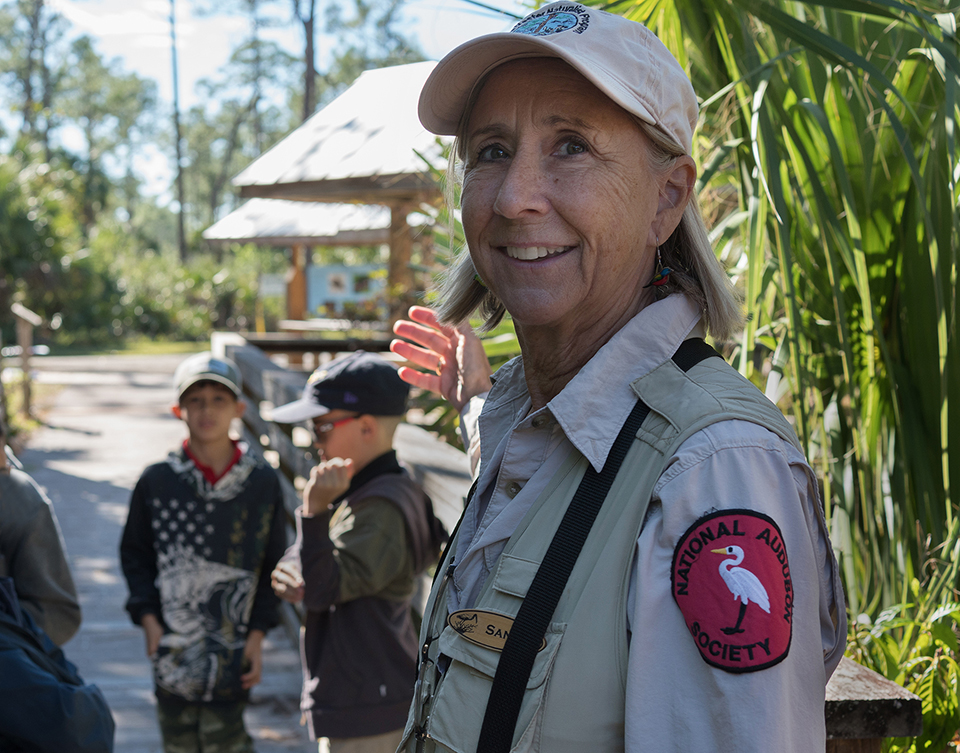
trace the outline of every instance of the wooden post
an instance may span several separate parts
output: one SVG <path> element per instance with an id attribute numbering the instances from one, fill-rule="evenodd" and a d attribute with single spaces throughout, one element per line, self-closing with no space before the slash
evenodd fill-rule
<path id="1" fill-rule="evenodd" d="M 288 273 L 287 284 L 287 318 L 295 320 L 305 320 L 307 316 L 307 278 L 306 274 L 308 249 L 303 244 L 294 244 L 292 248 L 291 268 Z M 288 362 L 290 366 L 302 366 L 303 358 L 301 353 L 288 353 Z"/>
<path id="2" fill-rule="evenodd" d="M 410 266 L 413 241 L 410 227 L 407 223 L 407 215 L 416 207 L 410 201 L 391 205 L 390 254 L 388 264 L 387 287 L 389 322 L 391 329 L 394 322 L 405 317 L 407 310 L 412 303 L 412 292 L 415 286 L 413 271 Z"/>
<path id="3" fill-rule="evenodd" d="M 920 698 L 874 671 L 844 657 L 827 685 L 825 709 L 827 736 L 827 753 L 881 753 L 883 738 L 918 736 L 922 730 L 922 703 Z"/>
<path id="4" fill-rule="evenodd" d="M 292 248 L 291 266 L 287 278 L 287 319 L 302 320 L 306 319 L 307 309 L 307 297 L 306 258 L 307 250 L 303 244 L 294 244 Z"/>
<path id="5" fill-rule="evenodd" d="M 30 417 L 32 410 L 32 403 L 30 372 L 30 357 L 32 353 L 33 335 L 33 329 L 42 325 L 43 321 L 39 315 L 19 303 L 13 303 L 10 310 L 16 316 L 16 325 L 17 339 L 21 352 L 21 362 L 23 401 L 20 412 L 25 416 Z"/>

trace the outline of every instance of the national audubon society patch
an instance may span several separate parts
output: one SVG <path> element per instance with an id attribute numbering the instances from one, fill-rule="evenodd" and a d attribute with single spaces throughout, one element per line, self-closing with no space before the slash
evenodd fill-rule
<path id="1" fill-rule="evenodd" d="M 702 657 L 708 664 L 730 672 L 750 672 L 776 665 L 788 655 L 791 639 L 794 595 L 785 545 L 777 524 L 765 514 L 746 510 L 723 510 L 701 517 L 682 536 L 674 551 L 671 574 L 673 596 Z"/>

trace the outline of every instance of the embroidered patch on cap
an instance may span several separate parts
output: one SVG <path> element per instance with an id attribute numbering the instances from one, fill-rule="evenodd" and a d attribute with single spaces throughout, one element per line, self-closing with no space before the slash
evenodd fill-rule
<path id="1" fill-rule="evenodd" d="M 586 8 L 578 4 L 572 3 L 568 5 L 555 5 L 548 9 L 528 16 L 512 28 L 510 32 L 535 36 L 547 36 L 570 30 L 581 35 L 589 25 L 590 15 Z"/>
<path id="2" fill-rule="evenodd" d="M 765 514 L 746 510 L 723 510 L 701 517 L 682 536 L 674 551 L 671 574 L 672 593 L 703 659 L 710 665 L 735 673 L 756 671 L 775 665 L 787 656 L 791 642 L 794 595 L 785 545 L 777 524 Z"/>

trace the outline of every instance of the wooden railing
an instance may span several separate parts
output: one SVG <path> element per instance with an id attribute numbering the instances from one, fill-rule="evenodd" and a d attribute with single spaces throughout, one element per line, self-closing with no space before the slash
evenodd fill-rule
<path id="1" fill-rule="evenodd" d="M 825 711 L 828 741 L 826 753 L 880 753 L 883 738 L 910 737 L 920 734 L 922 722 L 920 698 L 874 672 L 844 657 L 827 687 Z M 254 449 L 271 457 L 278 467 L 286 506 L 292 524 L 294 511 L 299 504 L 298 483 L 308 475 L 312 462 L 307 449 L 294 443 L 292 432 L 260 418 L 259 407 L 262 402 L 279 405 L 299 398 L 309 374 L 303 371 L 291 371 L 276 365 L 263 351 L 234 335 L 214 335 L 213 350 L 235 361 L 241 370 L 248 407 L 244 419 L 245 439 Z M 395 438 L 398 455 L 433 499 L 436 514 L 451 531 L 462 511 L 462 501 L 470 485 L 469 462 L 464 454 L 418 427 L 402 423 Z M 298 640 L 300 615 L 288 608 L 286 612 L 288 631 L 293 641 Z"/>

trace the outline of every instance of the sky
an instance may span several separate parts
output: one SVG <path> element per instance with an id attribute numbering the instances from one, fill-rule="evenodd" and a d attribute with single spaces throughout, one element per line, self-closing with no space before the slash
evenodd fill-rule
<path id="1" fill-rule="evenodd" d="M 70 23 L 74 34 L 87 34 L 95 39 L 98 51 L 107 59 L 118 58 L 125 69 L 157 82 L 159 95 L 163 103 L 171 104 L 173 91 L 170 46 L 170 0 L 47 0 L 49 6 L 62 14 Z M 180 101 L 182 111 L 199 102 L 195 84 L 199 79 L 213 77 L 227 61 L 231 51 L 249 34 L 249 24 L 243 16 L 204 15 L 201 8 L 214 6 L 218 0 L 176 0 L 176 21 Z M 513 24 L 509 17 L 479 8 L 463 0 L 406 0 L 401 31 L 417 40 L 429 58 L 438 59 L 461 43 L 479 34 L 504 30 Z M 170 168 L 167 157 L 159 153 L 144 154 L 137 167 L 147 180 L 146 193 L 153 195 L 165 193 L 169 185 Z M 296 55 L 302 54 L 302 29 L 292 23 L 282 28 L 264 30 L 263 37 L 274 40 Z M 521 16 L 527 11 L 520 0 L 483 0 L 484 4 Z M 324 50 L 330 49 L 333 41 L 318 34 L 318 67 L 322 72 Z M 317 15 L 322 16 L 327 0 L 317 0 Z M 280 12 L 289 14 L 290 2 L 282 2 Z M 76 148 L 69 135 L 65 134 L 66 146 Z"/>

